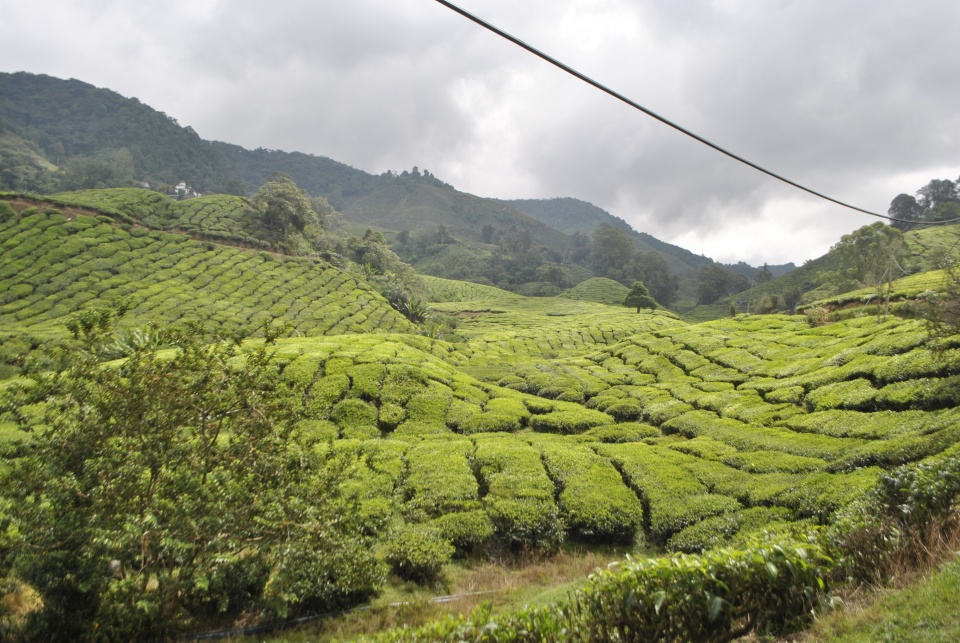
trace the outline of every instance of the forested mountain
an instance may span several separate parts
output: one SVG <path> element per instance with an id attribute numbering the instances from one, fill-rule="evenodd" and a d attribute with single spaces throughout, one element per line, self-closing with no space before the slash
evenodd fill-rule
<path id="1" fill-rule="evenodd" d="M 682 274 L 689 270 L 696 271 L 701 266 L 715 263 L 712 259 L 658 239 L 646 233 L 637 231 L 623 219 L 615 216 L 593 204 L 575 198 L 563 197 L 564 198 L 503 200 L 503 202 L 557 229 L 570 234 L 579 234 L 591 235 L 600 225 L 606 225 L 623 231 L 633 238 L 636 249 L 640 252 L 658 252 L 665 256 L 672 267 Z M 728 269 L 739 272 L 750 278 L 759 269 L 742 262 L 734 265 L 726 265 Z M 779 276 L 797 268 L 792 262 L 786 264 L 766 266 L 774 276 Z"/>
<path id="2" fill-rule="evenodd" d="M 27 139 L 37 144 L 49 160 L 69 173 L 72 163 L 100 161 L 117 167 L 110 168 L 130 180 L 175 184 L 181 180 L 187 180 L 200 191 L 225 191 L 228 179 L 226 164 L 222 154 L 188 127 L 181 127 L 174 118 L 145 105 L 135 98 L 125 98 L 115 92 L 98 88 L 77 80 L 64 80 L 21 72 L 12 74 L 0 74 L 0 117 Z M 116 158 L 119 150 L 127 150 L 123 158 Z M 82 186 L 67 187 L 108 187 L 94 185 Z"/>
<path id="3" fill-rule="evenodd" d="M 82 82 L 23 73 L 0 75 L 0 189 L 23 190 L 39 193 L 140 185 L 169 194 L 180 180 L 199 193 L 251 194 L 277 171 L 286 174 L 311 195 L 325 198 L 359 234 L 367 227 L 381 230 L 399 255 L 422 273 L 486 283 L 528 294 L 556 294 L 594 276 L 614 279 L 628 286 L 637 279 L 647 282 L 660 303 L 692 305 L 697 301 L 697 279 L 703 266 L 722 268 L 710 259 L 632 229 L 626 222 L 588 203 L 574 199 L 500 201 L 462 193 L 425 170 L 416 168 L 374 175 L 322 156 L 266 149 L 248 150 L 230 143 L 203 141 L 191 127 L 181 127 L 174 118 L 132 99 Z M 743 263 L 724 267 L 732 284 L 745 287 L 759 269 Z"/>

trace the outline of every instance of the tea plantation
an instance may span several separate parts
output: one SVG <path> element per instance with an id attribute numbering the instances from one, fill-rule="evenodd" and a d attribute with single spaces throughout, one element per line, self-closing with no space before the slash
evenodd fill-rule
<path id="1" fill-rule="evenodd" d="M 221 332 L 255 331 L 264 323 L 284 325 L 301 334 L 336 334 L 388 330 L 410 330 L 410 324 L 365 283 L 321 261 L 241 250 L 124 222 L 103 214 L 63 212 L 55 208 L 40 209 L 30 206 L 18 212 L 10 207 L 0 221 L 0 327 L 8 337 L 17 333 L 44 336 L 61 331 L 64 319 L 92 303 L 129 298 L 131 309 L 128 324 L 169 323 L 187 319 L 217 327 Z"/>
<path id="2" fill-rule="evenodd" d="M 431 307 L 459 320 L 452 341 L 431 338 L 397 313 L 368 285 L 319 260 L 288 257 L 200 241 L 167 229 L 238 240 L 262 239 L 236 211 L 243 202 L 230 196 L 132 206 L 128 191 L 65 195 L 58 207 L 7 207 L 0 218 L 0 337 L 10 350 L 64 334 L 62 323 L 73 314 L 110 300 L 128 299 L 127 326 L 194 320 L 228 332 L 254 332 L 265 323 L 289 329 L 268 347 L 276 380 L 296 392 L 296 436 L 302 450 L 347 463 L 336 485 L 354 506 L 357 538 L 365 538 L 393 582 L 435 583 L 455 561 L 556 551 L 569 542 L 634 548 L 641 557 L 599 574 L 560 603 L 496 615 L 483 612 L 385 633 L 375 640 L 724 640 L 751 630 L 779 633 L 798 626 L 837 580 L 858 573 L 841 544 L 887 510 L 902 532 L 918 526 L 897 509 L 913 501 L 932 522 L 950 508 L 960 480 L 960 335 L 934 341 L 921 320 L 863 316 L 813 328 L 804 316 L 742 316 L 692 325 L 666 311 L 646 312 L 600 303 L 621 296 L 609 283 L 588 283 L 558 298 L 527 298 L 481 285 L 425 277 Z M 31 438 L 7 415 L 2 425 L 8 458 L 28 452 Z M 930 272 L 896 289 L 907 297 L 938 288 L 940 275 Z M 250 339 L 234 363 L 253 358 L 266 340 Z M 897 482 L 928 475 L 944 482 L 938 488 Z M 220 604 L 227 617 L 246 608 L 235 595 Z M 100 215 L 76 209 L 98 207 Z"/>

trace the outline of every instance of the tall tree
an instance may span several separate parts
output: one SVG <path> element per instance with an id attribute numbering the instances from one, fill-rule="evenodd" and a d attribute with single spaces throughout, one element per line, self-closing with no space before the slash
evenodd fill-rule
<path id="1" fill-rule="evenodd" d="M 756 272 L 754 276 L 753 281 L 758 284 L 766 283 L 770 281 L 774 278 L 772 273 L 766 263 L 764 263 L 761 269 Z"/>
<path id="2" fill-rule="evenodd" d="M 923 207 L 918 203 L 915 197 L 904 193 L 899 195 L 893 199 L 888 210 L 888 215 L 901 220 L 890 223 L 898 229 L 905 232 L 913 228 L 916 224 L 923 217 L 924 211 Z"/>
<path id="3" fill-rule="evenodd" d="M 879 303 L 883 301 L 883 289 L 886 284 L 887 292 L 885 315 L 889 306 L 890 285 L 902 272 L 899 263 L 906 251 L 902 233 L 897 229 L 880 221 L 860 228 L 844 237 L 830 249 L 838 255 L 840 262 L 840 271 L 844 276 L 876 289 Z"/>
<path id="4" fill-rule="evenodd" d="M 643 254 L 639 254 L 635 260 L 644 285 L 648 288 L 653 297 L 664 306 L 669 306 L 675 299 L 679 286 L 677 278 L 672 274 L 665 258 L 658 252 L 653 251 Z"/>
<path id="5" fill-rule="evenodd" d="M 601 224 L 593 232 L 593 241 L 591 247 L 591 255 L 593 267 L 595 274 L 622 282 L 629 283 L 628 273 L 636 253 L 633 242 L 625 231 L 606 224 Z"/>
<path id="6" fill-rule="evenodd" d="M 957 187 L 954 182 L 947 179 L 933 179 L 925 186 L 918 191 L 919 201 L 920 205 L 926 210 L 930 210 L 944 203 L 953 202 L 958 202 L 958 196 Z"/>
<path id="7" fill-rule="evenodd" d="M 698 304 L 711 304 L 729 293 L 731 282 L 731 274 L 718 265 L 711 263 L 702 266 L 698 272 L 697 279 Z"/>
<path id="8" fill-rule="evenodd" d="M 319 223 L 317 217 L 311 206 L 310 198 L 307 193 L 299 188 L 289 176 L 281 173 L 276 173 L 271 176 L 269 181 L 259 188 L 252 200 L 261 212 L 266 226 L 282 232 L 284 236 L 288 236 L 291 230 L 303 231 L 307 225 Z"/>

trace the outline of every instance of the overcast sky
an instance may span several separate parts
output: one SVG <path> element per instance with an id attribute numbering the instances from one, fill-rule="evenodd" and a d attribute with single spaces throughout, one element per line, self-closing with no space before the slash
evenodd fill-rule
<path id="1" fill-rule="evenodd" d="M 0 0 L 0 71 L 25 71 L 78 79 L 134 97 L 192 127 L 205 139 L 326 156 L 373 173 L 419 167 L 464 191 L 494 198 L 574 197 L 595 203 L 643 231 L 722 261 L 799 262 L 821 255 L 843 234 L 877 220 L 816 199 L 724 157 L 590 87 L 468 21 L 433 0 L 42 0 Z M 960 167 L 960 3 L 941 0 L 659 0 L 460 0 L 459 5 L 670 119 L 752 161 L 835 198 L 884 214 L 897 193 L 913 193 L 933 178 L 958 179 Z"/>

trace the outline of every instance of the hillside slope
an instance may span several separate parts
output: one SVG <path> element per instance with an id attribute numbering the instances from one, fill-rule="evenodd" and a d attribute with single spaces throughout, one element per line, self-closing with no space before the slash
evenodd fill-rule
<path id="1" fill-rule="evenodd" d="M 300 334 L 329 334 L 383 330 L 408 330 L 412 326 L 370 286 L 322 261 L 282 256 L 192 240 L 188 237 L 129 224 L 120 224 L 105 215 L 93 216 L 20 200 L 4 209 L 0 226 L 0 327 L 6 333 L 62 333 L 62 321 L 81 309 L 126 297 L 130 303 L 126 326 L 194 320 L 225 333 L 254 333 L 265 323 L 287 326 Z"/>

